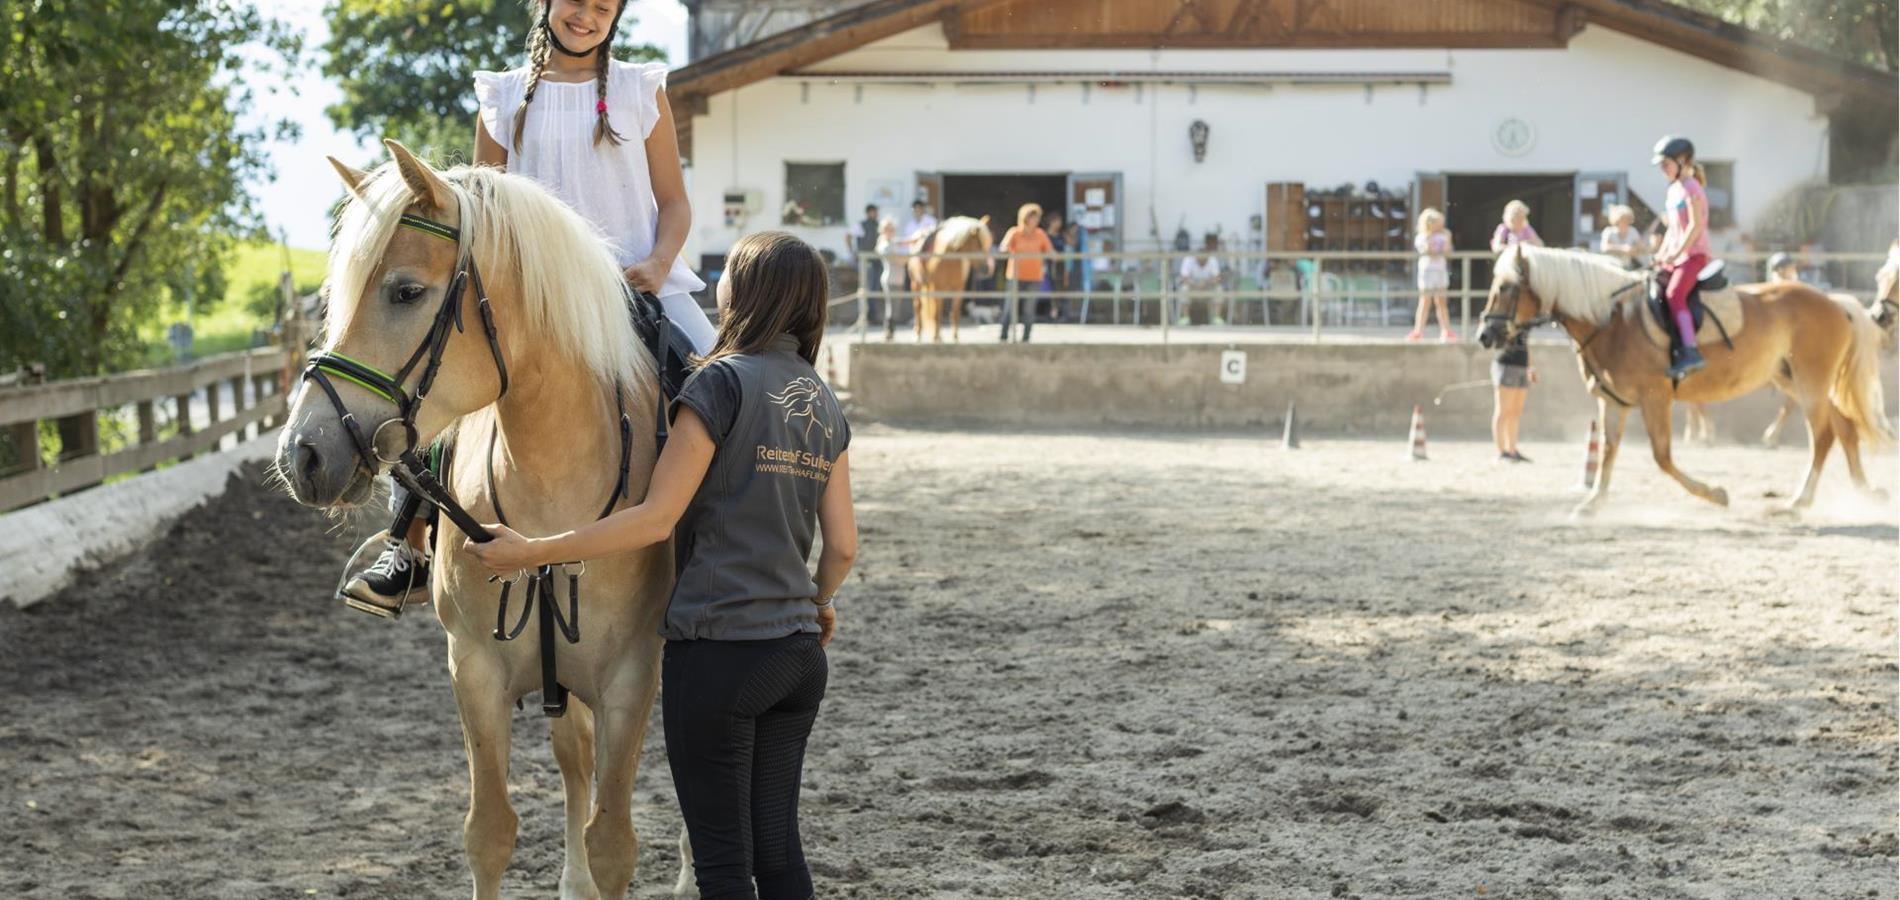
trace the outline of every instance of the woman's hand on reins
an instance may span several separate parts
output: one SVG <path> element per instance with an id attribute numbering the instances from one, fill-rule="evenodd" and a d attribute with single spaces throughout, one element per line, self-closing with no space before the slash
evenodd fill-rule
<path id="1" fill-rule="evenodd" d="M 485 528 L 493 535 L 493 539 L 483 544 L 464 538 L 463 550 L 472 555 L 486 568 L 498 574 L 507 574 L 540 565 L 540 548 L 535 541 L 528 539 L 506 526 L 499 524 L 485 524 Z"/>
<path id="2" fill-rule="evenodd" d="M 653 294 L 657 296 L 664 284 L 670 269 L 669 261 L 653 258 L 649 258 L 627 268 L 623 273 L 625 280 L 637 290 Z"/>

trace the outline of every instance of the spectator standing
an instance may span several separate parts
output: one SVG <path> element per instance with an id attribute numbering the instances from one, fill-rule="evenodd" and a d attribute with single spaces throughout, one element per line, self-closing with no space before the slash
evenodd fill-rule
<path id="1" fill-rule="evenodd" d="M 1070 301 L 1061 295 L 1068 291 L 1068 262 L 1064 260 L 1053 260 L 1045 269 L 1044 284 L 1046 289 L 1056 294 L 1049 301 L 1051 321 L 1062 321 Z M 1053 253 L 1066 253 L 1069 249 L 1068 236 L 1065 231 L 1063 218 L 1060 213 L 1049 213 L 1044 229 L 1049 238 Z"/>
<path id="2" fill-rule="evenodd" d="M 1514 199 L 1508 202 L 1503 212 L 1501 223 L 1494 232 L 1490 247 L 1493 254 L 1500 254 L 1510 246 L 1521 243 L 1542 247 L 1545 244 L 1529 222 L 1529 206 L 1520 200 Z"/>
<path id="3" fill-rule="evenodd" d="M 1601 253 L 1616 257 L 1629 269 L 1640 268 L 1647 255 L 1647 241 L 1634 227 L 1635 215 L 1633 209 L 1626 205 L 1614 205 L 1605 212 L 1609 223 L 1600 234 L 1598 249 Z"/>
<path id="4" fill-rule="evenodd" d="M 884 316 L 883 321 L 885 341 L 890 342 L 894 337 L 895 320 L 892 293 L 903 289 L 906 283 L 906 246 L 897 239 L 897 222 L 888 217 L 881 220 L 878 227 L 878 237 L 874 248 L 881 265 L 881 276 L 878 286 L 882 295 Z"/>
<path id="5" fill-rule="evenodd" d="M 1005 275 L 1014 294 L 1004 301 L 1004 313 L 1001 319 L 1001 341 L 1008 342 L 1011 323 L 1020 319 L 1022 326 L 1021 342 L 1028 342 L 1043 284 L 1043 259 L 1037 256 L 1016 257 L 1012 255 L 1007 262 Z M 1007 231 L 999 243 L 999 250 L 1006 254 L 1044 254 L 1052 251 L 1052 243 L 1040 225 L 1042 210 L 1038 203 L 1028 203 L 1019 208 L 1017 225 Z M 1032 297 L 1026 313 L 1023 309 L 1022 296 L 1025 292 Z"/>
<path id="6" fill-rule="evenodd" d="M 922 200 L 915 200 L 911 205 L 911 218 L 903 232 L 903 239 L 911 253 L 920 253 L 928 248 L 921 246 L 926 237 L 938 226 L 938 219 L 932 214 L 928 205 Z"/>
<path id="7" fill-rule="evenodd" d="M 1772 283 L 1793 282 L 1799 281 L 1798 267 L 1793 257 L 1785 252 L 1776 252 L 1769 257 L 1766 264 L 1766 272 L 1767 280 Z"/>
<path id="8" fill-rule="evenodd" d="M 1420 212 L 1414 244 L 1419 255 L 1417 265 L 1417 284 L 1419 296 L 1414 329 L 1407 335 L 1407 341 L 1421 341 L 1431 310 L 1435 306 L 1441 328 L 1440 341 L 1448 343 L 1457 339 L 1448 312 L 1449 271 L 1448 255 L 1452 248 L 1451 234 L 1446 227 L 1444 214 L 1434 208 L 1428 208 Z"/>
<path id="9" fill-rule="evenodd" d="M 846 237 L 846 247 L 854 264 L 862 262 L 863 288 L 872 299 L 867 304 L 867 321 L 875 320 L 879 299 L 878 295 L 882 280 L 883 260 L 876 253 L 880 225 L 879 210 L 875 204 L 867 204 L 864 210 L 864 218 L 848 227 Z M 888 318 L 888 304 L 883 311 Z"/>

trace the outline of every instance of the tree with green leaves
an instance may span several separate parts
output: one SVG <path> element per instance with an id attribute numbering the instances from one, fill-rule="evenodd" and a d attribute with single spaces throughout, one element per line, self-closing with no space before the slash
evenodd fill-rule
<path id="1" fill-rule="evenodd" d="M 0 371 L 43 362 L 50 377 L 96 374 L 126 365 L 142 354 L 136 329 L 168 299 L 190 293 L 204 299 L 223 296 L 220 257 L 236 236 L 254 232 L 262 225 L 245 190 L 245 181 L 268 173 L 261 147 L 274 126 L 240 124 L 240 113 L 257 102 L 243 74 L 292 64 L 299 51 L 298 38 L 248 4 L 231 0 L 118 0 L 108 5 L 70 0 L 17 1 L 0 6 L 7 32 L 0 44 Z"/>
<path id="2" fill-rule="evenodd" d="M 1677 0 L 1685 6 L 1722 18 L 1726 21 L 1827 53 L 1831 56 L 1891 72 L 1900 69 L 1900 48 L 1896 41 L 1900 31 L 1900 4 L 1893 0 Z"/>
<path id="3" fill-rule="evenodd" d="M 525 63 L 525 43 L 530 27 L 538 27 L 540 5 L 531 0 L 334 0 L 324 8 L 330 29 L 324 73 L 338 80 L 344 99 L 325 111 L 337 126 L 374 141 L 391 136 L 428 159 L 445 164 L 468 161 L 475 141 L 471 126 L 477 110 L 471 74 L 477 70 L 506 70 Z M 622 17 L 613 56 L 628 61 L 665 59 L 664 53 L 650 44 L 631 45 L 624 38 L 634 20 L 630 9 Z"/>

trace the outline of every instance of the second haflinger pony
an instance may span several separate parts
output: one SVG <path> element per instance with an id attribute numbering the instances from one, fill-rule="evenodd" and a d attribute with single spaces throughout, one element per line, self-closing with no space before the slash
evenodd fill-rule
<path id="1" fill-rule="evenodd" d="M 1809 506 L 1829 450 L 1838 439 L 1855 485 L 1871 492 L 1860 460 L 1860 441 L 1889 442 L 1893 433 L 1886 419 L 1878 363 L 1882 334 L 1871 316 L 1856 304 L 1845 307 L 1810 287 L 1794 283 L 1753 286 L 1736 291 L 1741 322 L 1731 322 L 1733 349 L 1720 337 L 1702 342 L 1708 367 L 1675 385 L 1667 376 L 1668 343 L 1661 330 L 1643 322 L 1646 273 L 1627 271 L 1608 257 L 1577 251 L 1520 246 L 1506 250 L 1495 266 L 1480 339 L 1490 347 L 1541 321 L 1557 321 L 1575 342 L 1586 385 L 1598 399 L 1603 428 L 1602 460 L 1595 486 L 1575 512 L 1588 515 L 1605 501 L 1628 412 L 1640 408 L 1656 464 L 1694 495 L 1726 507 L 1728 492 L 1694 479 L 1677 468 L 1671 457 L 1671 411 L 1673 402 L 1716 402 L 1745 394 L 1778 379 L 1803 408 L 1811 436 L 1811 461 L 1791 508 Z"/>
<path id="2" fill-rule="evenodd" d="M 923 342 L 926 322 L 933 342 L 941 342 L 941 313 L 945 296 L 949 297 L 952 337 L 953 341 L 960 341 L 960 320 L 964 295 L 972 261 L 967 258 L 943 258 L 942 254 L 986 254 L 987 275 L 995 272 L 995 259 L 987 255 L 994 242 L 986 215 L 979 219 L 959 216 L 946 220 L 927 236 L 908 263 L 910 282 L 915 299 L 914 327 L 917 341 Z"/>
<path id="3" fill-rule="evenodd" d="M 556 533 L 588 523 L 608 509 L 643 498 L 655 460 L 655 364 L 631 326 L 619 269 L 594 229 L 534 182 L 493 168 L 459 168 L 438 174 L 392 141 L 393 162 L 366 174 L 333 162 L 350 194 L 339 214 L 328 271 L 330 305 L 324 347 L 288 414 L 276 462 L 298 503 L 334 509 L 365 501 L 375 473 L 407 443 L 425 446 L 440 434 L 454 446 L 441 480 L 450 498 L 478 521 L 506 520 L 526 533 Z M 630 810 L 634 779 L 658 683 L 661 643 L 657 632 L 674 576 L 669 543 L 587 563 L 575 622 L 579 640 L 551 640 L 558 681 L 579 701 L 552 723 L 552 741 L 566 796 L 566 857 L 560 885 L 562 898 L 623 898 L 634 871 L 638 850 Z M 448 667 L 465 737 L 471 792 L 463 837 L 476 900 L 496 897 L 516 840 L 517 818 L 508 797 L 511 718 L 517 699 L 544 686 L 540 630 L 549 627 L 545 614 L 515 641 L 496 640 L 500 593 L 481 566 L 460 551 L 463 537 L 444 521 L 435 539 L 432 598 L 447 637 Z M 547 601 L 573 600 L 568 578 L 557 578 Z M 682 840 L 681 890 L 691 859 Z M 514 609 L 533 602 L 520 591 Z"/>
<path id="4" fill-rule="evenodd" d="M 1875 278 L 1875 300 L 1865 308 L 1883 334 L 1883 349 L 1889 353 L 1894 350 L 1896 342 L 1896 325 L 1900 323 L 1900 290 L 1895 290 L 1900 283 L 1900 260 L 1891 252 L 1888 262 L 1877 271 Z M 1684 441 L 1707 445 L 1714 443 L 1714 430 L 1705 403 L 1688 404 Z M 1777 447 L 1789 416 L 1800 407 L 1794 396 L 1785 396 L 1774 419 L 1761 435 L 1762 443 L 1769 448 Z M 1834 292 L 1826 295 L 1844 307 L 1863 306 L 1859 298 L 1850 293 Z M 1760 286 L 1744 286 L 1745 290 L 1756 290 Z M 1786 388 L 1777 382 L 1776 387 L 1786 392 Z"/>

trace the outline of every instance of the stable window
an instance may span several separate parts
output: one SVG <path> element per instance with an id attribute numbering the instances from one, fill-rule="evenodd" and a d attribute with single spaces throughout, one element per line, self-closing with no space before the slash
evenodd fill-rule
<path id="1" fill-rule="evenodd" d="M 789 163 L 785 163 L 785 203 L 782 213 L 782 224 L 790 226 L 830 226 L 843 224 L 845 220 L 845 179 L 843 163 Z"/>
<path id="2" fill-rule="evenodd" d="M 1733 227 L 1736 223 L 1733 194 L 1734 180 L 1734 165 L 1733 161 L 1713 162 L 1704 161 L 1703 164 L 1707 178 L 1706 191 L 1709 209 L 1709 229 L 1723 229 Z"/>

